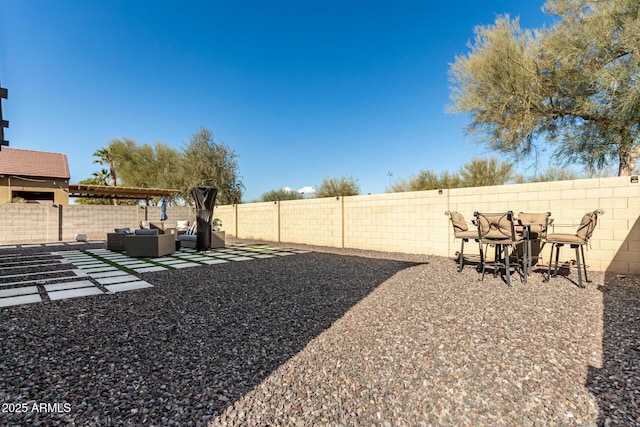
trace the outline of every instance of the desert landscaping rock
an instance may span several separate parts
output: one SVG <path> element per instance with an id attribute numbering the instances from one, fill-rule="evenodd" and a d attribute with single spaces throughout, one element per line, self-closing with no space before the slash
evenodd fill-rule
<path id="1" fill-rule="evenodd" d="M 3 425 L 81 426 L 146 425 L 171 426 L 275 426 L 564 425 L 640 425 L 640 376 L 640 281 L 637 276 L 609 277 L 597 272 L 584 290 L 575 286 L 575 272 L 543 282 L 541 272 L 536 270 L 526 285 L 514 278 L 512 288 L 489 274 L 482 282 L 472 265 L 457 274 L 455 262 L 448 258 L 298 246 L 309 253 L 167 271 L 137 274 L 154 287 L 118 293 L 0 308 L 0 402 L 4 405 L 0 420 Z M 41 404 L 51 404 L 48 411 L 8 411 L 23 403 L 30 409 Z M 23 248 L 24 253 L 38 253 L 39 248 Z"/>

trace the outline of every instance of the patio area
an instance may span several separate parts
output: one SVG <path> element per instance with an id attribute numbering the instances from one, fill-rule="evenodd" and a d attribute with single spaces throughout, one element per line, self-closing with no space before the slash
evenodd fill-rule
<path id="1" fill-rule="evenodd" d="M 239 261 L 246 261 L 304 253 L 304 251 L 262 244 L 245 244 L 231 243 L 224 248 L 200 252 L 188 248 L 184 248 L 168 256 L 149 258 L 132 258 L 122 252 L 106 250 L 102 241 L 87 244 L 74 242 L 68 243 L 37 245 L 0 246 L 0 307 L 87 296 L 113 293 L 152 287 L 150 283 L 140 279 L 140 273 L 170 270 Z M 47 252 L 47 248 L 60 248 L 65 250 Z M 27 253 L 23 252 L 32 249 Z"/>
<path id="2" fill-rule="evenodd" d="M 640 282 L 637 276 L 618 276 L 606 282 L 603 274 L 594 272 L 584 290 L 562 276 L 543 284 L 540 271 L 509 289 L 500 278 L 486 277 L 482 283 L 473 267 L 458 273 L 451 258 L 279 244 L 300 253 L 248 261 L 129 273 L 152 286 L 135 290 L 0 308 L 0 337 L 2 344 L 0 399 L 7 424 L 48 425 L 363 425 L 631 425 L 640 423 L 640 340 L 637 333 L 640 322 Z M 98 244 L 85 246 L 92 258 L 103 258 Z M 26 255 L 52 250 L 48 248 L 16 248 Z M 44 402 L 49 410 L 32 410 Z M 11 412 L 19 404 L 30 410 Z"/>

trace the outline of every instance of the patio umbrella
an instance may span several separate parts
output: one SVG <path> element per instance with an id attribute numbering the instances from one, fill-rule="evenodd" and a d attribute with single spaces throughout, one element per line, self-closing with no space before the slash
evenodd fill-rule
<path id="1" fill-rule="evenodd" d="M 167 201 L 166 197 L 163 196 L 160 201 L 161 211 L 161 216 L 160 221 L 163 221 L 168 219 L 168 217 L 166 213 L 167 207 Z"/>

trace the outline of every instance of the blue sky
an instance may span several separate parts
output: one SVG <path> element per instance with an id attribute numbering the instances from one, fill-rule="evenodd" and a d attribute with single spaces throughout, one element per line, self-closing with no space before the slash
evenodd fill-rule
<path id="1" fill-rule="evenodd" d="M 4 132 L 12 148 L 62 152 L 68 156 L 72 184 L 89 177 L 100 168 L 91 154 L 115 138 L 129 137 L 140 144 L 161 142 L 180 149 L 200 127 L 205 127 L 238 154 L 239 174 L 245 186 L 244 201 L 256 201 L 264 192 L 281 188 L 317 187 L 325 177 L 348 176 L 358 181 L 362 194 L 384 192 L 391 179 L 408 178 L 422 170 L 454 171 L 475 156 L 493 156 L 462 130 L 468 118 L 444 112 L 449 100 L 448 70 L 456 55 L 465 54 L 475 26 L 494 23 L 496 15 L 520 16 L 522 27 L 537 28 L 551 21 L 542 11 L 543 0 L 423 1 L 332 0 L 210 1 L 152 1 L 0 0 L 0 84 L 9 90 L 9 98 L 3 101 L 3 114 L 11 127 Z"/>

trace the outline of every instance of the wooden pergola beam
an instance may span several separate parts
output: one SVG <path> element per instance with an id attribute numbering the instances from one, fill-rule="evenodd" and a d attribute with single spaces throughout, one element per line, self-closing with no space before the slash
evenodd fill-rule
<path id="1" fill-rule="evenodd" d="M 164 196 L 167 197 L 179 193 L 181 190 L 173 189 L 164 189 L 146 188 L 132 187 L 91 185 L 77 184 L 71 184 L 69 187 L 69 197 L 98 198 L 106 198 L 147 200 L 156 197 Z"/>

